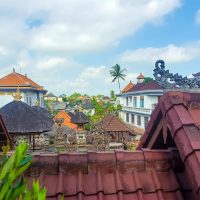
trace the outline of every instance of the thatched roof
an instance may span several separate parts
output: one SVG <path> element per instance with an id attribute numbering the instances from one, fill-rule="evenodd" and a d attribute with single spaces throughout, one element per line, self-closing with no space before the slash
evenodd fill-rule
<path id="1" fill-rule="evenodd" d="M 83 112 L 75 111 L 73 112 L 75 113 L 69 112 L 69 114 L 71 118 L 71 122 L 75 124 L 85 124 L 89 123 L 89 119 Z"/>
<path id="2" fill-rule="evenodd" d="M 45 132 L 51 130 L 52 126 L 52 125 L 49 120 L 46 119 L 43 115 L 39 114 L 38 113 L 35 109 L 21 101 L 12 101 L 0 109 L 0 114 L 2 117 L 9 133 L 23 134 L 34 133 L 40 133 Z"/>
<path id="3" fill-rule="evenodd" d="M 39 106 L 32 106 L 33 110 L 34 108 L 36 112 L 43 118 L 48 121 L 49 119 L 49 124 L 50 122 L 53 126 L 54 122 L 52 118 L 51 113 L 49 112 L 45 109 Z"/>

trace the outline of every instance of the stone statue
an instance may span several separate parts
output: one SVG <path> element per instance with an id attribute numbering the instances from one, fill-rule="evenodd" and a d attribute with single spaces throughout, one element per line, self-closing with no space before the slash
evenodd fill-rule
<path id="1" fill-rule="evenodd" d="M 166 89 L 178 88 L 183 89 L 191 89 L 200 88 L 200 72 L 196 74 L 193 74 L 193 78 L 182 77 L 182 76 L 177 73 L 175 74 L 170 73 L 169 70 L 165 70 L 165 62 L 162 60 L 158 60 L 155 64 L 154 75 L 155 79 L 160 86 Z"/>

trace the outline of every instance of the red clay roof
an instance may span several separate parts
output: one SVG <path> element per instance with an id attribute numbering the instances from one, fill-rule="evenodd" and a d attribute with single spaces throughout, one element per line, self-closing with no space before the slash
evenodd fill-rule
<path id="1" fill-rule="evenodd" d="M 136 85 L 131 82 L 129 82 L 128 85 L 127 85 L 123 88 L 122 93 L 129 92 L 129 90 L 130 90 Z"/>
<path id="2" fill-rule="evenodd" d="M 180 156 L 184 165 L 184 169 L 185 175 L 190 180 L 187 184 L 191 186 L 194 197 L 191 199 L 200 199 L 200 93 L 189 93 L 173 92 L 169 92 L 162 97 L 159 102 L 152 114 L 151 119 L 148 124 L 145 132 L 137 149 L 146 148 L 151 148 L 155 149 L 164 148 L 169 148 L 173 147 L 178 149 Z"/>
<path id="3" fill-rule="evenodd" d="M 60 111 L 55 115 L 53 119 L 55 120 L 56 119 L 64 119 L 63 123 L 61 124 L 64 126 L 66 126 L 72 129 L 77 129 L 77 125 L 71 122 L 71 117 L 66 111 L 62 110 Z"/>
<path id="4" fill-rule="evenodd" d="M 170 92 L 163 96 L 155 109 L 147 126 L 146 131 L 138 148 L 140 150 L 133 152 L 126 151 L 104 152 L 72 153 L 48 154 L 43 154 L 35 155 L 32 165 L 26 174 L 26 178 L 30 181 L 34 178 L 39 178 L 41 184 L 47 188 L 47 199 L 51 200 L 58 199 L 64 193 L 65 199 L 74 200 L 78 199 L 89 200 L 171 200 L 200 200 L 200 102 L 200 93 L 190 93 Z M 109 118 L 107 123 L 109 124 Z"/>
<path id="5" fill-rule="evenodd" d="M 129 92 L 143 91 L 148 90 L 159 90 L 164 89 L 154 80 L 148 83 L 137 83 L 133 88 L 128 91 Z"/>
<path id="6" fill-rule="evenodd" d="M 72 200 L 183 200 L 183 192 L 188 198 L 186 199 L 192 199 L 190 188 L 187 187 L 187 180 L 179 178 L 172 169 L 171 152 L 167 150 L 142 150 L 144 151 L 128 152 L 121 151 L 111 152 L 102 152 L 74 153 L 46 154 L 35 155 L 32 165 L 27 172 L 26 177 L 29 181 L 39 178 L 41 185 L 44 185 L 47 189 L 47 200 L 56 200 L 64 194 L 65 199 Z"/>
<path id="7" fill-rule="evenodd" d="M 128 132 L 132 133 L 134 131 L 132 130 L 123 122 L 116 116 L 112 114 L 109 114 L 96 126 L 102 128 L 104 131 L 109 132 Z"/>
<path id="8" fill-rule="evenodd" d="M 140 75 L 136 78 L 139 79 L 144 79 L 145 78 L 143 74 L 141 72 Z"/>
<path id="9" fill-rule="evenodd" d="M 4 77 L 0 79 L 0 87 L 12 86 L 15 87 L 19 86 L 21 87 L 25 86 L 24 87 L 30 86 L 28 87 L 35 87 L 35 88 L 43 90 L 43 87 L 39 85 L 30 79 L 28 77 L 15 72 L 14 72 L 12 73 L 11 73 Z"/>

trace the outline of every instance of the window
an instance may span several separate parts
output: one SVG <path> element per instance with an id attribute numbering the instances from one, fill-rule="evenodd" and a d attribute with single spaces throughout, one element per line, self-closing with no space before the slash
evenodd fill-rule
<path id="1" fill-rule="evenodd" d="M 126 113 L 126 122 L 129 122 L 129 113 Z"/>
<path id="2" fill-rule="evenodd" d="M 137 125 L 141 126 L 141 116 L 137 116 Z"/>
<path id="3" fill-rule="evenodd" d="M 128 106 L 128 97 L 126 97 L 126 106 Z"/>
<path id="4" fill-rule="evenodd" d="M 131 114 L 131 123 L 134 124 L 134 114 Z"/>
<path id="5" fill-rule="evenodd" d="M 146 127 L 148 123 L 149 119 L 148 117 L 144 117 L 144 126 Z"/>
<path id="6" fill-rule="evenodd" d="M 133 103 L 134 107 L 137 107 L 137 97 L 134 97 L 134 102 Z"/>
<path id="7" fill-rule="evenodd" d="M 31 106 L 32 106 L 32 100 L 31 93 L 27 93 L 26 96 L 26 103 Z"/>
<path id="8" fill-rule="evenodd" d="M 132 96 L 129 97 L 129 102 L 132 103 Z"/>
<path id="9" fill-rule="evenodd" d="M 140 107 L 144 107 L 144 96 L 140 96 Z"/>
<path id="10" fill-rule="evenodd" d="M 43 106 L 43 97 L 41 95 L 39 98 L 39 103 L 42 108 Z"/>

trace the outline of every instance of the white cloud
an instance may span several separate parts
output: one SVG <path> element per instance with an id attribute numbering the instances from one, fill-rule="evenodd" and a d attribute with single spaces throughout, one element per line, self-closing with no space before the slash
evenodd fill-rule
<path id="1" fill-rule="evenodd" d="M 84 79 L 94 79 L 101 78 L 105 78 L 105 74 L 109 75 L 108 74 L 108 70 L 105 66 L 101 66 L 99 67 L 89 67 L 85 69 L 85 70 L 81 72 L 80 77 Z"/>
<path id="2" fill-rule="evenodd" d="M 42 59 L 37 62 L 36 67 L 38 69 L 44 69 L 42 70 L 50 69 L 54 67 L 62 65 L 66 65 L 66 67 L 68 67 L 67 64 L 67 60 L 65 58 L 53 57 L 49 57 L 51 58 Z"/>
<path id="3" fill-rule="evenodd" d="M 4 29 L 0 31 L 0 37 L 10 45 L 14 44 L 15 45 L 24 47 L 43 52 L 66 52 L 70 53 L 98 51 L 110 47 L 114 46 L 124 37 L 134 33 L 147 22 L 153 22 L 163 18 L 165 16 L 180 6 L 182 0 L 142 0 L 138 1 L 134 0 L 100 0 L 75 0 L 60 0 L 58 4 L 58 0 L 44 1 L 37 0 L 28 2 L 25 0 L 19 0 L 17 4 L 16 4 L 15 0 L 8 0 L 6 1 L 1 1 L 0 4 L 1 10 L 5 10 L 9 12 L 2 13 L 0 24 Z M 14 30 L 16 34 L 12 34 Z"/>
<path id="4" fill-rule="evenodd" d="M 4 56 L 8 54 L 8 52 L 6 48 L 2 46 L 0 46 L 0 55 Z"/>
<path id="5" fill-rule="evenodd" d="M 139 74 L 140 73 L 128 73 L 126 77 L 126 80 L 130 81 L 129 80 L 133 82 L 136 82 L 137 78 Z"/>
<path id="6" fill-rule="evenodd" d="M 196 20 L 195 18 L 197 24 L 200 24 L 200 8 L 197 12 L 196 16 Z"/>
<path id="7" fill-rule="evenodd" d="M 168 61 L 169 62 L 174 63 L 191 61 L 192 60 L 200 57 L 200 40 L 196 42 L 185 45 L 180 46 L 176 46 L 172 44 L 164 47 L 158 48 L 153 47 L 141 48 L 132 51 L 128 51 L 124 52 L 121 56 L 121 61 L 126 62 L 146 62 L 155 61 L 159 59 L 163 59 Z"/>
<path id="8" fill-rule="evenodd" d="M 147 23 L 154 23 L 162 19 L 180 6 L 182 0 L 83 0 L 43 0 L 45 1 L 37 0 L 32 1 L 22 0 L 7 0 L 5 1 L 0 1 L 0 26 L 3 27 L 0 31 L 0 55 L 2 55 L 0 61 L 1 72 L 4 74 L 11 71 L 10 66 L 15 66 L 18 71 L 22 69 L 22 73 L 27 73 L 30 78 L 42 85 L 47 89 L 55 93 L 70 93 L 77 90 L 78 91 L 93 93 L 105 92 L 109 93 L 110 88 L 117 88 L 117 84 L 111 83 L 109 71 L 105 66 L 88 66 L 82 63 L 76 63 L 80 56 L 88 56 L 88 53 L 94 53 L 105 50 L 107 51 L 120 43 L 121 39 L 127 36 L 132 35 Z M 135 74 L 128 74 L 127 79 L 134 79 Z"/>

